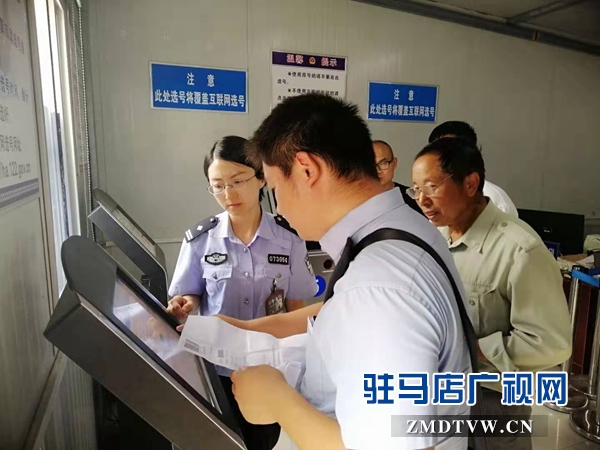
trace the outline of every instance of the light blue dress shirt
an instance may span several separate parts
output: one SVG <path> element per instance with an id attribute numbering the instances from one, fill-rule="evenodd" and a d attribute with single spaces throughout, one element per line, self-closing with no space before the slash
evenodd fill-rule
<path id="1" fill-rule="evenodd" d="M 436 446 L 436 450 L 449 449 L 463 450 L 467 448 L 467 438 L 413 437 L 392 437 L 390 423 L 392 415 L 468 415 L 469 407 L 464 404 L 453 406 L 430 405 L 414 406 L 411 400 L 398 399 L 399 387 L 398 374 L 410 372 L 425 372 L 431 375 L 437 372 L 470 373 L 471 366 L 458 308 L 450 282 L 435 260 L 418 247 L 402 241 L 386 241 L 373 244 L 362 251 L 335 285 L 334 294 L 321 310 L 312 327 L 309 322 L 306 352 L 306 370 L 301 385 L 301 394 L 318 410 L 338 420 L 345 448 L 359 450 L 373 449 L 384 450 L 414 449 Z M 449 268 L 458 287 L 464 295 L 463 286 L 444 238 L 428 220 L 407 206 L 395 189 L 378 195 L 353 210 L 328 231 L 321 241 L 322 248 L 338 262 L 348 236 L 356 243 L 375 230 L 386 227 L 405 230 L 428 242 L 440 255 Z M 364 388 L 364 374 L 392 374 L 394 391 L 389 395 L 394 404 L 367 404 Z"/>

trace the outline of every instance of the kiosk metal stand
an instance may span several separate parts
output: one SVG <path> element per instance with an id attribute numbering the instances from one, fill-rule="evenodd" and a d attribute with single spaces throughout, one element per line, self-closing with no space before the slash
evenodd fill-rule
<path id="1" fill-rule="evenodd" d="M 570 376 L 571 373 L 572 357 L 571 355 L 561 366 L 561 371 L 566 372 L 569 376 L 568 404 L 561 406 L 550 403 L 543 405 L 550 409 L 565 413 L 570 413 L 579 410 L 587 405 L 588 402 L 586 397 L 576 390 L 572 385 L 572 380 Z M 574 338 L 576 327 L 576 322 L 578 302 L 580 286 L 578 279 L 572 277 L 569 295 L 570 317 L 570 322 L 572 335 Z"/>
<path id="2" fill-rule="evenodd" d="M 572 412 L 570 418 L 571 424 L 574 430 L 579 434 L 597 443 L 600 443 L 600 403 L 597 401 L 600 385 L 597 381 L 600 368 L 599 360 L 600 356 L 600 308 L 598 308 L 596 322 L 595 334 L 593 344 L 592 359 L 590 369 L 590 375 L 587 382 L 583 384 L 583 390 L 589 397 L 593 397 L 597 400 L 589 401 L 585 408 Z M 595 288 L 600 288 L 600 279 L 591 275 L 578 270 L 572 270 L 572 280 L 579 283 L 584 283 Z"/>

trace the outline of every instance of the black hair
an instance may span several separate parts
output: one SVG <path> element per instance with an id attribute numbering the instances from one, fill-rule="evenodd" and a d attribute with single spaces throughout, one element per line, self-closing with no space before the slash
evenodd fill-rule
<path id="1" fill-rule="evenodd" d="M 448 175 L 452 175 L 452 179 L 461 184 L 466 177 L 473 173 L 477 173 L 480 179 L 478 187 L 478 192 L 482 193 L 485 180 L 485 167 L 482 155 L 478 148 L 469 140 L 461 138 L 446 138 L 436 140 L 425 147 L 415 156 L 415 161 L 421 157 L 430 154 L 438 156 L 441 169 Z"/>
<path id="2" fill-rule="evenodd" d="M 387 146 L 390 150 L 392 158 L 395 158 L 393 150 L 390 144 L 389 145 L 386 141 L 380 140 L 374 140 L 373 143 L 373 145 L 377 144 Z"/>
<path id="3" fill-rule="evenodd" d="M 378 179 L 370 132 L 365 122 L 360 115 L 357 106 L 327 95 L 315 94 L 308 94 L 289 98 L 280 103 L 262 123 L 253 136 L 248 150 L 249 156 L 255 163 L 278 167 L 286 177 L 290 176 L 296 153 L 300 151 L 322 158 L 339 178 L 352 182 L 365 178 Z"/>
<path id="4" fill-rule="evenodd" d="M 256 178 L 262 181 L 264 180 L 264 174 L 262 169 L 262 165 L 254 165 L 250 159 L 246 155 L 245 149 L 248 144 L 248 140 L 238 136 L 225 136 L 216 142 L 204 159 L 204 173 L 207 180 L 209 179 L 208 174 L 208 170 L 211 164 L 217 159 L 231 162 L 243 165 L 253 169 L 255 173 Z M 259 202 L 263 200 L 265 190 L 261 189 L 259 193 Z"/>
<path id="5" fill-rule="evenodd" d="M 447 121 L 436 127 L 430 134 L 428 142 L 430 143 L 444 136 L 450 135 L 467 140 L 477 148 L 477 135 L 473 127 L 466 122 L 458 121 Z"/>

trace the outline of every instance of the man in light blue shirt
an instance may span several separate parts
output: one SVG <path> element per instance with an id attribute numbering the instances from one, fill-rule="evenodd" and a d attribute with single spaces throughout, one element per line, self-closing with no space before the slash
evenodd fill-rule
<path id="1" fill-rule="evenodd" d="M 249 321 L 224 319 L 240 327 L 268 332 L 280 337 L 307 332 L 306 369 L 299 393 L 287 385 L 281 373 L 268 366 L 252 367 L 232 374 L 235 396 L 246 419 L 254 423 L 278 422 L 300 449 L 447 449 L 466 450 L 466 437 L 447 438 L 437 436 L 391 437 L 391 415 L 468 415 L 469 407 L 465 405 L 414 405 L 412 400 L 398 399 L 398 374 L 410 372 L 423 372 L 432 375 L 439 372 L 470 373 L 471 366 L 458 307 L 450 282 L 441 267 L 423 249 L 401 241 L 383 241 L 369 246 L 360 253 L 335 285 L 334 294 L 325 305 L 317 304 L 288 314 Z M 355 244 L 368 234 L 380 228 L 394 228 L 408 231 L 430 244 L 448 266 L 462 293 L 462 285 L 447 246 L 440 234 L 425 218 L 407 206 L 395 190 L 386 191 L 379 181 L 374 159 L 370 134 L 356 107 L 328 96 L 306 95 L 289 99 L 278 105 L 255 133 L 249 153 L 251 160 L 263 163 L 266 182 L 276 193 L 278 209 L 304 240 L 320 241 L 322 248 L 338 262 L 348 238 Z M 389 404 L 369 404 L 365 394 L 365 374 L 393 374 Z"/>

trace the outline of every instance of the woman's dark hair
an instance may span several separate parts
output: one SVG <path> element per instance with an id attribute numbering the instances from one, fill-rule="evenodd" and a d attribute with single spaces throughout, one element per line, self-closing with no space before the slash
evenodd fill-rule
<path id="1" fill-rule="evenodd" d="M 248 141 L 244 138 L 237 136 L 225 136 L 217 141 L 213 146 L 204 160 L 204 173 L 208 181 L 208 170 L 211 164 L 217 159 L 235 163 L 243 165 L 253 169 L 257 179 L 264 181 L 264 175 L 262 167 L 257 167 L 246 157 L 246 148 Z M 265 190 L 261 189 L 259 193 L 259 202 L 263 200 Z"/>

